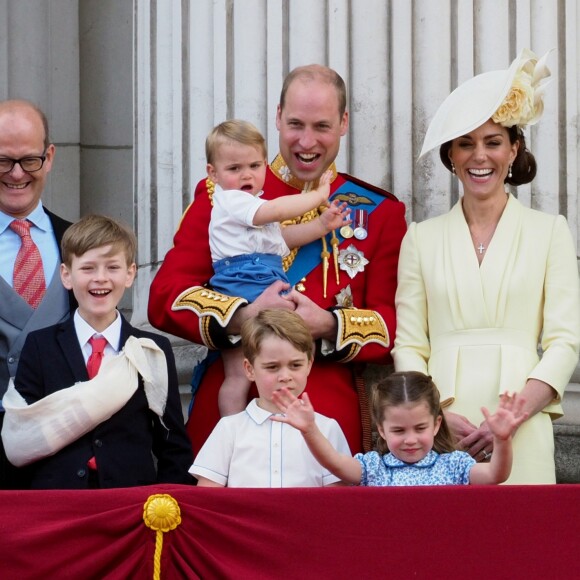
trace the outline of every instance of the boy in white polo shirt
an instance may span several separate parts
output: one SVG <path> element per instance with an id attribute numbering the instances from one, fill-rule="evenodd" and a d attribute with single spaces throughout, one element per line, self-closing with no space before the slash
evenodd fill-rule
<path id="1" fill-rule="evenodd" d="M 285 386 L 297 397 L 304 391 L 313 360 L 314 346 L 311 334 L 301 318 L 293 312 L 270 309 L 245 322 L 241 330 L 245 373 L 248 379 L 255 382 L 259 396 L 251 401 L 243 412 L 221 419 L 195 459 L 190 471 L 198 480 L 198 486 L 227 487 L 316 487 L 334 484 L 340 481 L 317 462 L 304 442 L 300 432 L 289 425 L 270 420 L 271 416 L 279 412 L 272 398 L 272 393 Z M 344 453 L 350 453 L 345 437 L 336 421 L 316 413 L 316 423 L 333 445 Z"/>

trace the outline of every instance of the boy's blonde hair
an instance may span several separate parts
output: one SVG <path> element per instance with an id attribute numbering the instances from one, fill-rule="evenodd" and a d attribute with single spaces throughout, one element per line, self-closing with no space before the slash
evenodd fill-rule
<path id="1" fill-rule="evenodd" d="M 205 146 L 207 163 L 213 165 L 219 147 L 225 143 L 234 142 L 254 147 L 261 150 L 265 160 L 267 156 L 267 151 L 265 139 L 257 128 L 249 122 L 237 119 L 233 119 L 221 123 L 215 127 L 207 137 Z"/>
<path id="2" fill-rule="evenodd" d="M 123 224 L 109 217 L 101 215 L 87 215 L 72 225 L 65 231 L 61 243 L 62 260 L 67 267 L 71 267 L 74 256 L 79 257 L 93 249 L 108 245 L 112 245 L 111 254 L 121 251 L 125 254 L 127 265 L 135 264 L 137 242 L 134 232 Z"/>
<path id="3" fill-rule="evenodd" d="M 242 347 L 245 358 L 252 364 L 260 352 L 263 341 L 270 336 L 275 336 L 290 343 L 296 350 L 307 354 L 309 362 L 314 357 L 314 343 L 311 333 L 300 316 L 290 311 L 279 309 L 265 309 L 256 316 L 244 322 L 241 329 Z"/>

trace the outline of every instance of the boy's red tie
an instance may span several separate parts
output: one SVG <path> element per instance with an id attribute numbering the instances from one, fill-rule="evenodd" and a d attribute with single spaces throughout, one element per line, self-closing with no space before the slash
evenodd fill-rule
<path id="1" fill-rule="evenodd" d="M 38 307 L 46 291 L 46 284 L 44 274 L 42 261 L 38 247 L 31 238 L 30 233 L 31 222 L 27 220 L 14 220 L 10 223 L 9 227 L 21 237 L 21 245 L 16 257 L 13 276 L 13 286 L 16 292 L 34 308 Z"/>
<path id="2" fill-rule="evenodd" d="M 103 357 L 104 350 L 107 343 L 106 338 L 102 337 L 96 338 L 92 336 L 89 340 L 92 350 L 92 352 L 87 362 L 87 368 L 89 379 L 95 378 L 99 370 Z"/>
<path id="3" fill-rule="evenodd" d="M 105 337 L 91 337 L 89 340 L 89 344 L 91 345 L 92 351 L 87 362 L 87 370 L 89 378 L 90 379 L 94 378 L 98 372 L 104 355 L 104 351 L 107 341 Z M 89 459 L 87 465 L 92 470 L 96 470 L 97 468 L 96 458 L 94 456 Z"/>

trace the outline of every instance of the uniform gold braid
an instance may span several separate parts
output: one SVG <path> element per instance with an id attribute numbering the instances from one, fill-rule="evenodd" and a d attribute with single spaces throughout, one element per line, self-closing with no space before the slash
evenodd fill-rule
<path id="1" fill-rule="evenodd" d="M 206 179 L 206 187 L 208 194 L 209 199 L 212 206 L 213 208 L 213 197 L 215 190 L 215 184 L 209 177 L 207 178 Z"/>
<path id="2" fill-rule="evenodd" d="M 282 182 L 300 191 L 307 191 L 314 188 L 318 185 L 317 180 L 312 182 L 305 182 L 293 176 L 281 154 L 278 153 L 274 160 L 270 164 L 270 168 L 274 176 Z M 281 225 L 287 225 L 303 223 L 308 223 L 320 215 L 319 210 L 323 207 L 305 213 L 301 218 L 286 221 Z M 300 248 L 294 248 L 286 258 L 283 258 L 283 265 L 284 271 L 287 271 L 292 265 Z M 334 161 L 328 169 L 333 173 L 330 182 L 332 184 L 338 176 L 338 173 Z"/>
<path id="3" fill-rule="evenodd" d="M 316 209 L 311 210 L 303 215 L 293 219 L 282 222 L 282 226 L 285 227 L 289 225 L 295 225 L 299 224 L 308 223 L 313 220 L 319 217 L 320 213 L 318 208 L 314 208 Z M 297 255 L 299 248 L 295 248 L 290 251 L 288 256 L 284 257 L 282 261 L 283 265 L 283 268 L 285 272 L 291 267 Z"/>
<path id="4" fill-rule="evenodd" d="M 201 332 L 206 346 L 211 350 L 217 350 L 217 348 L 211 337 L 210 328 L 210 316 L 203 316 L 201 319 Z"/>

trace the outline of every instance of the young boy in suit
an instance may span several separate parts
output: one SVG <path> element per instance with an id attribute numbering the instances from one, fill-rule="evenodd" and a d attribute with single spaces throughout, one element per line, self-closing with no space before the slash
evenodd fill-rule
<path id="1" fill-rule="evenodd" d="M 267 309 L 243 323 L 241 331 L 244 358 L 243 367 L 248 380 L 256 384 L 258 396 L 249 403 L 244 411 L 221 419 L 198 454 L 190 471 L 198 480 L 198 486 L 213 487 L 273 487 L 319 487 L 339 483 L 339 479 L 320 465 L 309 450 L 298 429 L 270 419 L 279 411 L 272 394 L 284 386 L 297 397 L 304 391 L 313 362 L 314 345 L 311 333 L 300 316 L 290 311 L 279 309 Z M 315 413 L 315 421 L 321 431 L 344 453 L 350 453 L 346 439 L 336 420 Z"/>
<path id="2" fill-rule="evenodd" d="M 93 214 L 84 218 L 69 228 L 63 237 L 61 275 L 64 286 L 73 291 L 79 305 L 73 316 L 65 322 L 30 333 L 23 348 L 15 379 L 15 391 L 9 392 L 6 420 L 2 434 L 9 459 L 18 465 L 30 464 L 31 488 L 44 489 L 53 488 L 74 489 L 123 487 L 163 483 L 192 483 L 187 471 L 192 461 L 191 446 L 185 431 L 179 396 L 176 367 L 170 343 L 167 338 L 132 327 L 116 308 L 126 288 L 130 288 L 136 275 L 136 239 L 132 232 L 114 220 Z M 29 419 L 18 420 L 23 407 Z M 37 432 L 45 433 L 43 441 L 37 442 Z"/>

